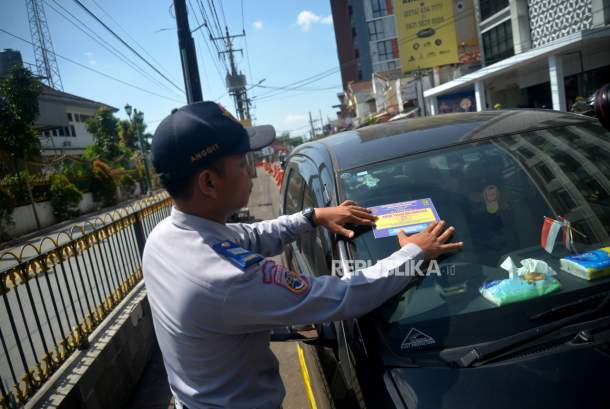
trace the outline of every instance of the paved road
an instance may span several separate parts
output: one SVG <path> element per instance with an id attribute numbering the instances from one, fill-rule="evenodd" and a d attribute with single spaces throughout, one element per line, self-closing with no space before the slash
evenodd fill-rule
<path id="1" fill-rule="evenodd" d="M 284 342 L 280 343 L 272 343 L 271 347 L 280 364 L 280 374 L 286 388 L 286 397 L 283 403 L 283 409 L 304 409 L 311 408 L 328 409 L 333 407 L 327 396 L 325 382 L 317 356 L 311 347 L 293 342 Z M 150 362 L 127 408 L 132 409 L 157 408 L 173 408 L 160 353 L 158 349 Z M 269 219 L 274 217 L 278 214 L 279 206 L 279 197 L 277 188 L 274 181 L 258 168 L 258 176 L 255 180 L 252 194 L 250 199 L 249 208 L 253 216 L 259 219 Z M 312 405 L 310 395 L 316 401 Z M 300 359 L 299 347 L 303 351 Z"/>
<path id="2" fill-rule="evenodd" d="M 99 242 L 88 249 L 54 266 L 46 272 L 29 281 L 26 285 L 20 284 L 15 288 L 9 287 L 9 291 L 0 298 L 0 378 L 5 388 L 11 389 L 16 379 L 21 379 L 27 368 L 33 369 L 47 351 L 55 350 L 63 335 L 70 331 L 109 296 L 130 275 L 139 268 L 140 263 L 133 224 L 103 242 Z M 46 235 L 67 229 L 77 224 L 73 222 L 46 231 L 44 236 L 30 236 L 23 245 L 27 243 L 42 247 L 44 252 L 54 248 L 55 244 L 49 240 L 42 240 Z M 16 261 L 6 251 L 19 253 L 19 246 L 0 251 L 4 261 L 0 264 L 0 271 L 7 269 Z M 159 215 L 149 215 L 145 221 L 145 231 L 150 230 L 155 223 L 163 217 Z M 23 253 L 27 259 L 36 255 L 34 247 L 28 245 Z M 109 211 L 95 215 L 86 216 L 86 220 L 91 220 L 97 217 L 105 218 Z M 61 234 L 58 240 L 60 244 L 69 240 L 68 236 Z M 38 323 L 35 318 L 34 311 L 38 314 Z M 170 214 L 166 208 L 165 215 Z M 22 358 L 27 362 L 24 366 Z"/>

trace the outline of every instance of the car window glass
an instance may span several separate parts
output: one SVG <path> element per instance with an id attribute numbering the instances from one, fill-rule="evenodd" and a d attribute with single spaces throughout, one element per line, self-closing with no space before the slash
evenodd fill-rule
<path id="1" fill-rule="evenodd" d="M 518 265 L 522 259 L 531 258 L 545 261 L 554 269 L 562 286 L 558 292 L 518 303 L 520 308 L 557 304 L 568 298 L 610 284 L 609 276 L 590 281 L 576 277 L 560 269 L 560 259 L 570 254 L 563 244 L 561 232 L 551 255 L 541 247 L 541 234 L 545 216 L 554 218 L 565 217 L 580 234 L 574 234 L 574 243 L 579 253 L 610 246 L 610 134 L 597 125 L 582 124 L 478 141 L 445 149 L 384 162 L 343 172 L 339 176 L 346 199 L 352 199 L 367 207 L 430 197 L 440 216 L 457 229 L 456 239 L 465 243 L 463 250 L 440 260 L 441 266 L 453 267 L 452 274 L 425 277 L 417 286 L 405 293 L 400 302 L 384 306 L 384 316 L 388 321 L 406 324 L 480 312 L 487 310 L 510 308 L 511 304 L 499 308 L 480 295 L 479 289 L 491 280 L 508 278 L 507 272 L 499 267 L 509 254 Z M 398 248 L 396 237 L 374 239 L 372 232 L 368 232 L 355 239 L 356 255 L 359 259 L 376 261 L 389 255 Z"/>
<path id="2" fill-rule="evenodd" d="M 292 214 L 302 210 L 302 201 L 304 186 L 304 180 L 294 169 L 290 171 L 288 178 L 287 187 L 284 206 L 284 214 Z"/>
<path id="3" fill-rule="evenodd" d="M 322 227 L 318 227 L 312 232 L 307 233 L 299 239 L 300 248 L 311 269 L 311 273 L 315 275 L 325 275 L 330 273 L 328 266 L 328 262 L 324 248 L 324 236 L 322 231 Z M 303 208 L 312 207 L 320 207 L 317 203 L 310 187 L 311 186 L 306 186 L 303 199 Z"/>

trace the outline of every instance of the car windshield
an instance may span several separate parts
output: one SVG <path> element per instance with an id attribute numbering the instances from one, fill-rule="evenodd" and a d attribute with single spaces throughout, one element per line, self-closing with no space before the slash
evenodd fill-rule
<path id="1" fill-rule="evenodd" d="M 467 317 L 463 325 L 486 314 L 480 325 L 488 325 L 502 317 L 503 323 L 495 335 L 508 334 L 535 324 L 527 320 L 530 314 L 563 303 L 582 290 L 594 291 L 610 286 L 610 279 L 604 277 L 589 281 L 560 270 L 560 259 L 571 254 L 563 244 L 561 231 L 551 255 L 541 247 L 541 234 L 546 216 L 558 220 L 562 218 L 571 221 L 574 244 L 578 253 L 610 246 L 610 134 L 597 125 L 583 124 L 499 137 L 462 144 L 445 149 L 392 160 L 342 172 L 338 175 L 344 199 L 354 200 L 367 207 L 430 198 L 440 217 L 456 228 L 455 240 L 464 242 L 464 249 L 439 260 L 440 274 L 429 274 L 379 310 L 385 324 L 421 330 L 421 323 L 447 321 L 458 322 L 457 317 Z M 530 258 L 544 261 L 555 270 L 561 289 L 550 294 L 499 307 L 481 296 L 480 289 L 492 280 L 508 278 L 508 272 L 499 266 L 509 255 L 518 267 L 521 260 Z M 354 239 L 355 259 L 375 262 L 398 249 L 396 237 L 374 238 L 373 232 L 369 231 Z M 485 339 L 484 330 L 454 329 L 452 341 L 449 325 L 437 337 L 445 340 L 445 344 L 466 343 L 465 330 L 482 336 L 469 342 Z M 523 312 L 529 306 L 532 311 Z"/>

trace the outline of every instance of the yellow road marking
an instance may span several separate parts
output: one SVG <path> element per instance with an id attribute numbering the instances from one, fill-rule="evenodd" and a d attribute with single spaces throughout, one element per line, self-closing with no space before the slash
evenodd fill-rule
<path id="1" fill-rule="evenodd" d="M 309 400 L 311 409 L 317 409 L 317 406 L 311 385 L 310 378 L 306 364 L 303 351 L 299 343 L 296 343 L 299 360 L 300 361 L 301 371 L 303 378 L 308 399 Z"/>

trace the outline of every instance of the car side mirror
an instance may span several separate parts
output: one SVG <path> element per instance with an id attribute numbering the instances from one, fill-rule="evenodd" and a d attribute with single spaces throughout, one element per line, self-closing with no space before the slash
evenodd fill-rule
<path id="1" fill-rule="evenodd" d="M 596 93 L 594 106 L 595 110 L 596 116 L 604 128 L 610 131 L 610 82 L 600 88 Z"/>

